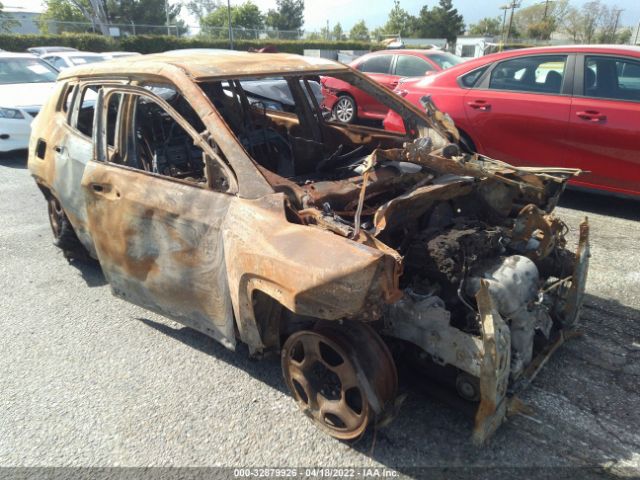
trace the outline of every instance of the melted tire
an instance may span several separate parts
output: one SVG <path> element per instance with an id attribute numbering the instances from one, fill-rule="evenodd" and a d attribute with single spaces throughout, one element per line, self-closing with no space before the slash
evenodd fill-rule
<path id="1" fill-rule="evenodd" d="M 87 259 L 88 255 L 84 247 L 79 240 L 66 214 L 57 199 L 52 196 L 47 199 L 48 205 L 48 212 L 50 225 L 54 239 L 53 243 L 64 252 L 65 258 Z"/>

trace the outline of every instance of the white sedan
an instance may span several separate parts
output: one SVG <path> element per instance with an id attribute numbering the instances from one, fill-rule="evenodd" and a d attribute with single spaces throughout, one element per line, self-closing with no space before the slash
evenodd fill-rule
<path id="1" fill-rule="evenodd" d="M 18 53 L 0 52 L 0 152 L 5 152 L 24 149 L 28 147 L 32 121 L 53 90 L 58 71 L 44 61 L 33 55 L 25 53 Z"/>
<path id="2" fill-rule="evenodd" d="M 105 57 L 101 54 L 91 52 L 75 51 L 66 51 L 62 52 L 55 52 L 43 55 L 39 57 L 48 62 L 60 71 L 73 67 L 90 63 L 100 62 L 105 60 Z"/>

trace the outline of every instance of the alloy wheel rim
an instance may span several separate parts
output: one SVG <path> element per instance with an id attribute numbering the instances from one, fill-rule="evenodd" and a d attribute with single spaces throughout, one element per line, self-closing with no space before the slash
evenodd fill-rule
<path id="1" fill-rule="evenodd" d="M 341 97 L 338 101 L 336 107 L 336 115 L 338 119 L 342 122 L 347 123 L 353 118 L 354 112 L 354 107 L 350 99 L 346 97 Z"/>
<path id="2" fill-rule="evenodd" d="M 302 331 L 294 334 L 287 341 L 283 351 L 283 369 L 287 383 L 300 407 L 315 423 L 334 437 L 345 440 L 357 438 L 364 432 L 370 420 L 370 409 L 368 401 L 358 379 L 358 371 L 350 356 L 346 347 L 335 336 L 309 331 Z"/>

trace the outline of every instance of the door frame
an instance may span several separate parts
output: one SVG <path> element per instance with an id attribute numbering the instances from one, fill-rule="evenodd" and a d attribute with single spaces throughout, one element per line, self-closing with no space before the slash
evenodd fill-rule
<path id="1" fill-rule="evenodd" d="M 165 100 L 143 87 L 128 85 L 110 85 L 98 91 L 93 128 L 94 147 L 93 158 L 88 162 L 82 180 L 82 188 L 86 202 L 87 215 L 98 258 L 114 295 L 170 318 L 214 338 L 230 349 L 235 348 L 235 326 L 232 302 L 227 279 L 222 227 L 228 210 L 237 193 L 236 176 L 229 176 L 228 189 L 224 192 L 212 188 L 210 181 L 203 185 L 109 161 L 107 140 L 107 121 L 109 98 L 117 93 L 127 96 L 120 104 L 116 122 L 115 147 L 121 149 L 128 136 L 124 129 L 130 128 L 134 109 L 129 108 L 138 97 L 148 98 L 170 115 L 204 153 L 224 171 L 232 172 L 207 141 L 208 135 L 201 135 Z M 167 239 L 158 243 L 157 238 Z"/>

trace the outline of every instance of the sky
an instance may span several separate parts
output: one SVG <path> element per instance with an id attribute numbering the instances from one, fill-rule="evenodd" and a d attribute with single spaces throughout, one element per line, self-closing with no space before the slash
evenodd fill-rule
<path id="1" fill-rule="evenodd" d="M 384 24 L 393 5 L 393 0 L 305 0 L 305 24 L 303 28 L 308 31 L 319 31 L 329 20 L 330 28 L 339 21 L 344 30 L 348 31 L 357 21 L 363 19 L 369 28 L 374 28 Z M 495 17 L 503 14 L 499 7 L 509 2 L 505 0 L 453 0 L 454 7 L 462 14 L 467 24 L 473 23 L 484 17 Z M 640 21 L 640 0 L 604 0 L 605 4 L 623 9 L 620 22 L 622 26 L 637 26 Z M 412 15 L 417 15 L 423 5 L 428 5 L 430 8 L 438 4 L 438 0 L 401 0 L 401 6 Z M 36 11 L 42 10 L 42 0 L 2 0 L 5 7 L 21 7 L 27 10 Z M 264 11 L 275 7 L 275 0 L 252 0 Z M 527 7 L 540 2 L 544 0 L 521 0 L 522 7 Z M 589 0 L 570 0 L 574 6 L 580 6 Z M 245 0 L 231 0 L 232 5 L 241 4 Z M 188 23 L 195 23 L 194 19 L 187 19 Z M 177 3 L 177 0 L 169 0 L 170 4 Z"/>

